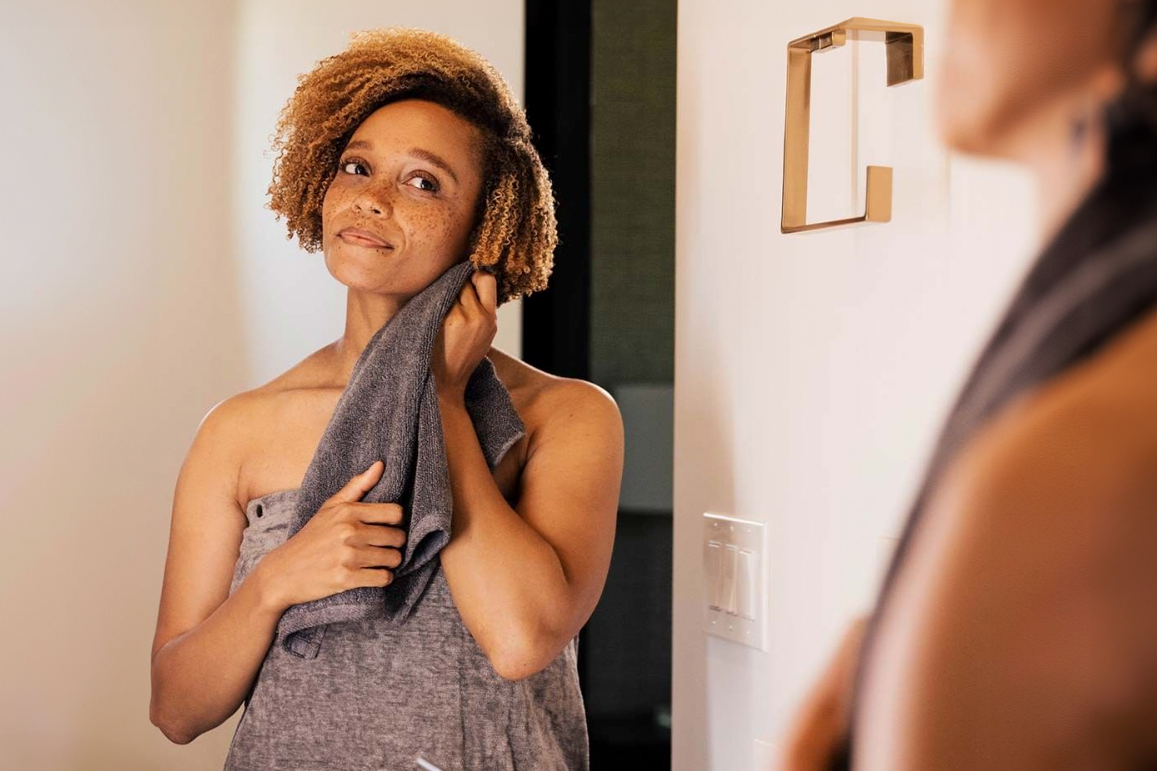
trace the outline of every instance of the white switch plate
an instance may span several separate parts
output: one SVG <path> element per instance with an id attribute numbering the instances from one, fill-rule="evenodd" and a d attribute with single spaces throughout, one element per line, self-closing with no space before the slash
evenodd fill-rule
<path id="1" fill-rule="evenodd" d="M 767 592 L 766 529 L 764 523 L 713 513 L 703 513 L 703 586 L 704 630 L 708 633 L 766 651 Z"/>
<path id="2" fill-rule="evenodd" d="M 754 738 L 753 765 L 753 771 L 778 771 L 779 767 L 774 765 L 779 759 L 779 749 L 776 743 L 758 738 Z"/>

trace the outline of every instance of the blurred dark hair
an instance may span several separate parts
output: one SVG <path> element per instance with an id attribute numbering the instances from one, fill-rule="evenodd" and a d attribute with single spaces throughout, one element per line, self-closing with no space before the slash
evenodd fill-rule
<path id="1" fill-rule="evenodd" d="M 1130 58 L 1136 55 L 1149 34 L 1157 23 L 1157 0 L 1121 0 L 1125 16 L 1124 30 L 1125 38 L 1124 54 Z"/>
<path id="2" fill-rule="evenodd" d="M 1134 180 L 1138 175 L 1148 176 L 1157 165 L 1157 83 L 1146 82 L 1140 77 L 1136 67 L 1136 58 L 1157 28 L 1157 0 L 1121 0 L 1119 5 L 1118 50 L 1119 63 L 1126 77 L 1124 88 L 1118 96 L 1105 105 L 1103 115 L 1107 136 L 1106 159 L 1108 166 L 1106 177 L 1116 180 Z M 1152 179 L 1142 184 L 1152 184 Z"/>
<path id="3" fill-rule="evenodd" d="M 1120 48 L 1121 64 L 1127 76 L 1126 86 L 1120 100 L 1121 107 L 1150 125 L 1153 131 L 1157 133 L 1157 83 L 1145 82 L 1138 78 L 1135 66 L 1136 58 L 1157 28 L 1157 0 L 1122 0 L 1121 44 Z"/>

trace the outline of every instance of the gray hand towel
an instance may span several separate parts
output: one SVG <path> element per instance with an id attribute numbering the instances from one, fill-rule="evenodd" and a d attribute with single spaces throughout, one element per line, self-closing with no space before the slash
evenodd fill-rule
<path id="1" fill-rule="evenodd" d="M 438 567 L 437 555 L 450 539 L 453 504 L 436 385 L 428 363 L 444 318 L 475 269 L 469 260 L 456 264 L 408 302 L 369 341 L 358 360 L 303 479 L 287 538 L 299 531 L 329 497 L 377 460 L 385 462 L 379 482 L 360 499 L 366 503 L 402 503 L 408 535 L 394 581 L 386 587 L 359 587 L 289 607 L 279 621 L 275 638 L 288 652 L 303 658 L 317 657 L 327 624 L 384 617 L 394 623 L 404 623 Z M 490 360 L 484 357 L 468 381 L 464 399 L 489 467 L 494 468 L 508 450 L 524 433 L 524 426 Z"/>

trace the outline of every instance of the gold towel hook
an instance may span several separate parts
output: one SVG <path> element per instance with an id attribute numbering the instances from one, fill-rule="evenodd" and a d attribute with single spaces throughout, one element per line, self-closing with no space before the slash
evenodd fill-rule
<path id="1" fill-rule="evenodd" d="M 887 61 L 887 85 L 892 86 L 924 78 L 924 29 L 917 25 L 856 17 L 820 31 L 791 41 L 788 46 L 787 88 L 784 148 L 784 164 L 781 233 L 794 233 L 866 222 L 889 222 L 892 214 L 892 168 L 887 166 L 867 166 L 865 214 L 859 217 L 807 224 L 807 202 L 812 54 L 844 46 L 849 32 L 859 32 L 858 38 L 885 42 Z"/>

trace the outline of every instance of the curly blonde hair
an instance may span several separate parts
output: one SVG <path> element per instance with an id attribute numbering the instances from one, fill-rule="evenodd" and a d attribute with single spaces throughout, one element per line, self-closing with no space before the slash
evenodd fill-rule
<path id="1" fill-rule="evenodd" d="M 322 248 L 322 202 L 335 175 L 340 154 L 360 123 L 383 104 L 414 97 L 441 104 L 478 127 L 482 132 L 483 185 L 470 238 L 471 262 L 497 276 L 498 304 L 544 289 L 552 269 L 557 236 L 554 198 L 549 177 L 533 144 L 524 111 L 497 70 L 480 55 L 443 35 L 420 29 L 392 27 L 352 33 L 348 49 L 320 61 L 312 71 L 299 76 L 296 91 L 281 111 L 273 141 L 276 157 L 268 207 L 286 220 L 289 240 L 296 235 L 303 249 L 314 253 Z"/>

